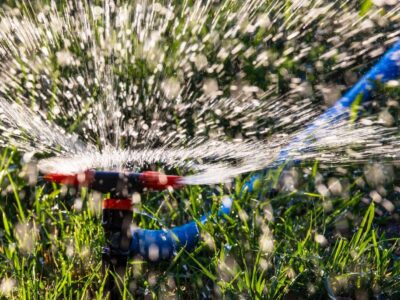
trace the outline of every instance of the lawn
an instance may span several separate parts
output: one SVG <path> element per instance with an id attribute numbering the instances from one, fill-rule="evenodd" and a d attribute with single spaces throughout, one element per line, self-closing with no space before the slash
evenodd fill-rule
<path id="1" fill-rule="evenodd" d="M 94 128 L 99 107 L 108 113 L 114 107 L 103 101 L 110 83 L 115 90 L 115 102 L 123 108 L 121 123 L 143 128 L 134 139 L 126 126 L 118 141 L 120 147 L 142 147 L 148 138 L 155 138 L 146 131 L 156 123 L 156 137 L 152 145 L 161 145 L 173 135 L 178 136 L 170 146 L 185 146 L 198 137 L 234 139 L 240 136 L 250 141 L 266 139 L 275 134 L 296 132 L 307 122 L 296 122 L 298 110 L 293 113 L 293 124 L 283 124 L 282 118 L 291 114 L 290 109 L 307 97 L 314 113 L 323 111 L 367 70 L 399 34 L 399 5 L 378 6 L 374 1 L 359 1 L 307 1 L 307 6 L 295 8 L 295 1 L 264 1 L 233 34 L 237 18 L 228 19 L 232 12 L 239 12 L 246 1 L 223 1 L 209 5 L 204 18 L 194 18 L 205 11 L 195 11 L 196 1 L 175 1 L 176 27 L 172 26 L 174 19 L 165 14 L 169 31 L 162 32 L 157 51 L 143 51 L 137 31 L 126 37 L 117 25 L 110 34 L 114 52 L 107 56 L 102 40 L 104 20 L 95 18 L 90 5 L 83 5 L 93 36 L 80 35 L 83 20 L 65 17 L 78 12 L 66 10 L 68 1 L 5 2 L 0 17 L 0 33 L 13 35 L 6 21 L 25 17 L 33 22 L 32 31 L 38 27 L 37 40 L 27 38 L 28 30 L 12 41 L 0 36 L 0 57 L 9 59 L 0 66 L 0 97 L 4 103 L 24 103 L 43 118 L 101 149 L 105 140 L 116 141 L 115 123 L 105 122 Z M 145 193 L 135 200 L 134 226 L 152 229 L 181 225 L 211 210 L 210 221 L 201 226 L 201 241 L 193 252 L 182 250 L 170 261 L 151 262 L 135 255 L 129 260 L 121 293 L 125 299 L 400 299 L 400 162 L 380 159 L 377 155 L 360 162 L 330 163 L 313 160 L 269 170 L 251 193 L 242 193 L 242 186 L 252 174 L 238 176 L 233 183 L 213 186 L 186 186 L 182 190 Z M 38 160 L 69 151 L 52 142 L 41 145 L 41 133 L 19 125 L 21 138 L 6 129 L 13 124 L 1 111 L 0 142 L 0 296 L 6 299 L 102 299 L 107 276 L 102 273 L 101 258 L 105 239 L 101 221 L 103 195 L 84 188 L 69 188 L 44 181 L 37 167 Z M 393 136 L 398 137 L 400 88 L 398 80 L 378 88 L 369 104 L 355 114 L 354 119 L 367 120 L 393 129 Z M 240 93 L 240 89 L 251 91 L 243 100 L 283 106 L 276 110 L 269 110 L 268 119 L 263 119 L 264 113 L 253 107 L 238 113 L 225 100 Z M 46 14 L 39 16 L 34 12 L 48 11 L 50 6 L 61 15 L 65 24 L 47 31 Z M 235 199 L 230 216 L 218 216 L 217 212 L 223 196 Z M 92 37 L 104 59 L 94 60 L 88 36 Z M 116 46 L 118 38 L 135 46 L 129 52 Z M 192 19 L 183 17 L 185 5 L 193 9 Z M 215 22 L 214 35 L 208 35 L 214 15 L 222 16 Z M 137 2 L 116 1 L 117 5 L 131 7 Z M 215 103 L 218 111 L 211 106 L 200 114 L 204 104 Z M 202 97 L 216 87 L 220 94 Z M 183 175 L 183 170 L 174 168 L 167 170 Z M 102 7 L 103 1 L 93 1 L 93 6 Z M 310 15 L 313 4 L 321 8 Z M 173 89 L 179 82 L 183 92 Z M 31 155 L 35 145 L 41 150 Z M 137 29 L 146 30 L 139 21 Z M 192 61 L 192 52 L 199 56 Z M 106 81 L 106 88 L 97 79 Z M 177 143 L 184 136 L 185 144 Z M 38 42 L 39 50 L 31 46 Z M 76 59 L 69 62 L 70 53 Z M 126 105 L 128 98 L 134 105 Z"/>

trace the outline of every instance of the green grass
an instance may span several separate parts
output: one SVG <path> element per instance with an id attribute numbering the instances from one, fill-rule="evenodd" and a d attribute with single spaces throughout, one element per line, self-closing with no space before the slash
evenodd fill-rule
<path id="1" fill-rule="evenodd" d="M 125 298 L 214 298 L 293 299 L 336 299 L 339 295 L 358 299 L 364 295 L 395 299 L 399 297 L 400 285 L 399 239 L 387 236 L 386 226 L 396 219 L 397 213 L 378 215 L 374 212 L 383 208 L 378 204 L 367 204 L 362 200 L 368 187 L 361 188 L 353 183 L 357 178 L 351 173 L 338 179 L 343 182 L 350 177 L 348 197 L 323 197 L 316 193 L 313 182 L 318 173 L 327 171 L 315 165 L 302 167 L 309 175 L 295 192 L 281 192 L 272 199 L 265 196 L 270 180 L 263 181 L 262 190 L 239 197 L 239 192 L 232 196 L 236 199 L 232 214 L 224 220 L 215 219 L 202 227 L 202 241 L 193 253 L 181 252 L 170 262 L 150 263 L 136 256 L 130 260 L 123 292 Z M 39 182 L 33 187 L 23 181 L 17 153 L 4 150 L 2 158 L 1 189 L 2 193 L 0 206 L 2 214 L 0 260 L 1 290 L 4 296 L 15 299 L 101 299 L 105 281 L 101 273 L 101 248 L 104 241 L 99 211 L 98 195 L 94 197 L 85 190 L 73 195 L 57 186 Z M 168 225 L 179 224 L 192 217 L 196 218 L 210 206 L 217 207 L 218 197 L 211 201 L 205 200 L 207 189 L 193 187 L 177 192 L 143 196 L 139 210 L 150 212 Z M 138 214 L 135 218 L 138 225 L 149 228 L 157 228 L 157 222 Z M 78 196 L 83 200 L 82 210 L 78 211 L 73 208 L 74 201 Z M 14 288 L 7 292 L 7 280 Z M 241 183 L 237 183 L 236 191 L 240 191 Z M 387 186 L 387 193 L 396 193 Z M 316 235 L 325 237 L 316 242 Z"/>

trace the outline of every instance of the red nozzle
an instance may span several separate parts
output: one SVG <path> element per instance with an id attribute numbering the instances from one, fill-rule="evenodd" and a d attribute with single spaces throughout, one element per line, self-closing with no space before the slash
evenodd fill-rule
<path id="1" fill-rule="evenodd" d="M 175 189 L 179 188 L 183 186 L 182 182 L 182 178 L 181 176 L 171 175 L 166 175 L 158 172 L 152 171 L 147 171 L 139 174 L 139 180 L 145 189 L 146 188 L 154 190 L 163 190 L 167 189 L 171 187 Z"/>
<path id="2" fill-rule="evenodd" d="M 61 184 L 70 185 L 76 185 L 87 186 L 92 182 L 94 178 L 94 172 L 90 170 L 85 171 L 85 172 L 77 174 L 72 174 L 52 173 L 46 174 L 43 178 L 46 180 L 57 183 Z"/>

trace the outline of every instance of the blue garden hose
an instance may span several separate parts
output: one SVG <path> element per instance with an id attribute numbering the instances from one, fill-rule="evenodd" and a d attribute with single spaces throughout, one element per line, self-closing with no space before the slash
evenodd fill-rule
<path id="1" fill-rule="evenodd" d="M 312 122 L 302 131 L 284 148 L 280 152 L 277 158 L 273 164 L 276 167 L 284 164 L 290 158 L 289 152 L 300 142 L 307 146 L 307 139 L 320 129 L 331 125 L 341 120 L 348 118 L 350 108 L 356 101 L 362 103 L 366 101 L 371 97 L 371 93 L 376 87 L 377 82 L 383 83 L 400 78 L 400 41 L 398 41 L 385 54 L 373 68 L 367 73 L 342 97 L 330 108 L 322 114 L 314 121 Z M 244 185 L 244 189 L 251 193 L 254 189 L 255 183 L 261 180 L 266 170 L 264 170 L 252 176 Z"/>
<path id="2" fill-rule="evenodd" d="M 384 83 L 396 79 L 400 76 L 400 41 L 398 41 L 380 60 L 371 70 L 360 79 L 358 83 L 354 86 L 330 108 L 310 124 L 291 141 L 288 146 L 281 150 L 273 166 L 278 166 L 284 164 L 290 157 L 289 152 L 297 143 L 301 142 L 306 143 L 307 138 L 315 132 L 324 126 L 328 126 L 340 120 L 345 119 L 349 116 L 349 109 L 356 100 L 362 103 L 366 101 L 370 98 L 372 90 L 376 88 L 376 82 Z M 193 221 L 184 225 L 170 229 L 162 230 L 132 229 L 132 241 L 130 247 L 131 253 L 138 253 L 148 259 L 155 261 L 171 258 L 177 251 L 183 247 L 188 251 L 192 250 L 196 247 L 199 237 L 199 228 L 197 222 Z M 244 183 L 243 191 L 251 192 L 254 191 L 256 181 L 261 180 L 266 171 L 266 169 L 252 176 L 249 180 Z M 231 212 L 232 198 L 225 198 L 219 212 L 219 215 L 227 215 Z M 200 219 L 200 223 L 206 223 L 209 213 Z"/>
<path id="3" fill-rule="evenodd" d="M 161 259 L 170 259 L 183 247 L 188 251 L 193 250 L 197 245 L 199 237 L 199 228 L 196 221 L 192 221 L 184 225 L 175 227 L 171 229 L 154 230 L 135 228 L 131 230 L 132 236 L 130 247 L 130 252 L 133 254 L 138 254 L 151 261 L 158 261 Z M 229 214 L 232 206 L 232 199 L 228 197 L 224 197 L 218 215 L 220 216 Z M 203 224 L 208 221 L 209 213 L 201 217 L 199 221 Z"/>

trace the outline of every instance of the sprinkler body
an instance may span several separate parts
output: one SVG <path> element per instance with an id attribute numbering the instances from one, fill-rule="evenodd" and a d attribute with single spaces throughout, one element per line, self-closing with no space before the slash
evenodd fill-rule
<path id="1" fill-rule="evenodd" d="M 103 225 L 106 234 L 111 234 L 107 239 L 110 243 L 110 251 L 115 254 L 131 256 L 138 254 L 147 259 L 154 261 L 171 258 L 178 251 L 183 247 L 188 251 L 192 250 L 196 246 L 199 235 L 199 229 L 196 221 L 192 221 L 184 225 L 175 227 L 171 229 L 151 230 L 131 227 L 132 221 L 132 212 L 133 208 L 130 196 L 136 193 L 142 193 L 146 191 L 158 191 L 165 190 L 169 188 L 177 189 L 184 185 L 181 183 L 182 177 L 173 175 L 166 175 L 156 172 L 149 171 L 141 173 L 130 173 L 112 172 L 88 170 L 81 174 L 59 174 L 53 173 L 43 176 L 46 180 L 62 184 L 77 186 L 84 186 L 102 193 L 110 193 L 110 198 L 103 200 Z M 224 198 L 222 205 L 218 213 L 220 215 L 229 214 L 232 203 L 231 198 Z M 129 237 L 129 248 L 126 247 L 126 242 L 123 243 L 123 247 L 118 247 L 117 236 L 118 234 L 121 238 L 126 235 Z M 200 217 L 199 223 L 205 223 L 209 214 Z M 127 221 L 119 221 L 124 218 Z"/>
<path id="2" fill-rule="evenodd" d="M 129 257 L 138 254 L 150 259 L 156 255 L 152 241 L 159 237 L 158 231 L 149 231 L 148 233 L 132 228 L 133 208 L 130 196 L 136 193 L 141 193 L 146 190 L 161 190 L 170 188 L 178 188 L 181 186 L 179 182 L 181 178 L 178 176 L 168 176 L 157 172 L 129 173 L 88 170 L 80 174 L 48 174 L 44 176 L 45 179 L 57 183 L 78 186 L 84 186 L 96 191 L 106 194 L 110 194 L 111 198 L 103 200 L 103 205 L 102 224 L 106 240 L 106 244 L 103 248 L 102 255 L 102 263 L 103 275 L 109 270 L 118 275 L 114 278 L 108 275 L 105 290 L 105 297 L 109 294 L 111 299 L 119 299 L 121 294 L 120 290 L 127 263 Z M 169 257 L 175 247 L 175 242 L 170 239 L 164 243 L 166 249 L 162 254 Z M 195 240 L 198 232 L 194 232 L 191 240 Z M 187 244 L 183 238 L 182 243 Z"/>
<path id="3" fill-rule="evenodd" d="M 137 254 L 152 261 L 157 261 L 161 259 L 169 259 L 178 251 L 183 247 L 188 251 L 192 250 L 196 246 L 199 235 L 199 229 L 195 220 L 184 225 L 175 227 L 171 229 L 151 230 L 136 228 L 131 228 L 133 207 L 130 197 L 135 193 L 142 193 L 146 191 L 158 191 L 165 190 L 169 188 L 177 189 L 183 186 L 181 177 L 173 175 L 165 175 L 158 172 L 149 171 L 141 173 L 128 173 L 88 170 L 81 174 L 59 174 L 53 173 L 43 176 L 46 180 L 62 184 L 77 186 L 84 186 L 102 193 L 109 193 L 111 198 L 103 200 L 103 225 L 106 234 L 111 234 L 107 239 L 110 243 L 110 251 L 114 254 L 130 256 Z M 232 203 L 231 198 L 225 198 L 218 214 L 220 215 L 229 214 Z M 126 234 L 129 238 L 129 246 L 126 248 L 127 242 L 123 241 L 123 246 L 119 247 L 116 236 L 123 238 Z M 199 223 L 206 223 L 208 214 L 200 218 Z M 126 219 L 122 222 L 120 219 Z"/>
<path id="4" fill-rule="evenodd" d="M 187 251 L 191 251 L 196 247 L 199 237 L 199 229 L 197 221 L 192 221 L 186 224 L 169 229 L 151 230 L 132 227 L 133 208 L 130 196 L 136 193 L 142 193 L 148 190 L 158 191 L 172 188 L 176 189 L 182 187 L 181 176 L 167 175 L 156 172 L 131 173 L 111 172 L 89 170 L 81 174 L 58 174 L 54 173 L 45 175 L 44 179 L 57 183 L 76 186 L 84 186 L 102 193 L 109 193 L 112 197 L 103 200 L 103 208 L 102 223 L 107 243 L 103 248 L 102 257 L 104 274 L 109 270 L 118 275 L 117 278 L 108 277 L 105 289 L 105 297 L 109 292 L 111 299 L 119 299 L 121 285 L 128 259 L 135 255 L 139 255 L 148 260 L 156 262 L 165 259 L 171 259 L 177 252 L 183 248 Z M 224 198 L 218 215 L 229 214 L 232 204 L 232 199 Z M 207 221 L 209 213 L 200 218 L 198 222 L 203 224 Z"/>

